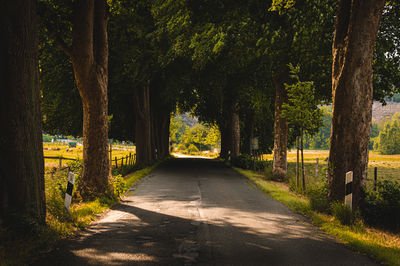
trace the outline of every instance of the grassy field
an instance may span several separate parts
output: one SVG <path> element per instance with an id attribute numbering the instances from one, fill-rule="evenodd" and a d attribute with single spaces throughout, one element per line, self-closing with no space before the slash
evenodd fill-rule
<path id="1" fill-rule="evenodd" d="M 76 148 L 71 148 L 66 144 L 56 143 L 58 144 L 48 143 L 43 143 L 44 151 L 44 156 L 55 157 L 53 156 L 74 159 L 83 159 L 83 147 L 78 145 Z M 135 155 L 135 147 L 130 146 L 116 145 L 112 145 L 112 156 L 113 160 L 117 157 L 118 159 L 122 157 L 129 156 L 130 153 Z M 59 159 L 45 159 L 45 167 L 59 167 Z M 63 160 L 62 164 L 65 166 L 71 161 Z M 115 164 L 113 161 L 113 166 Z"/>
<path id="2" fill-rule="evenodd" d="M 378 175 L 378 181 L 387 180 L 397 181 L 400 182 L 400 155 L 380 155 L 374 152 L 370 151 L 369 157 L 368 176 L 368 180 L 367 185 L 372 187 L 374 176 L 374 168 L 377 167 Z M 329 151 L 325 150 L 305 150 L 304 153 L 306 172 L 308 178 L 308 183 L 318 182 L 322 180 L 326 172 L 326 161 L 328 157 Z M 295 176 L 296 160 L 296 150 L 292 150 L 288 152 L 288 169 L 289 173 L 293 173 Z M 263 155 L 263 159 L 266 160 L 272 161 L 273 157 L 271 153 L 266 155 Z M 319 160 L 318 176 L 316 176 L 316 161 L 317 157 Z"/>

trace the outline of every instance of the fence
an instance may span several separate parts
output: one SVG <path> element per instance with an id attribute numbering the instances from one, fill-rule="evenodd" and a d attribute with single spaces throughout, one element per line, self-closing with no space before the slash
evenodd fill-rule
<path id="1" fill-rule="evenodd" d="M 119 158 L 116 157 L 113 159 L 110 158 L 110 163 L 111 167 L 115 167 L 116 168 L 126 166 L 131 166 L 135 164 L 136 162 L 136 154 L 128 153 L 130 154 Z M 63 160 L 72 161 L 77 161 L 78 159 L 71 158 L 67 158 L 60 156 L 44 156 L 44 159 L 55 159 L 59 160 L 59 168 L 62 168 L 62 162 Z"/>
<path id="2" fill-rule="evenodd" d="M 115 157 L 115 159 L 114 160 L 110 159 L 111 167 L 113 167 L 113 161 L 114 163 L 115 168 L 117 168 L 125 166 L 131 166 L 135 164 L 136 162 L 136 154 L 128 153 L 130 154 L 120 158 Z M 117 162 L 120 161 L 120 163 Z"/>
<path id="3" fill-rule="evenodd" d="M 58 159 L 59 161 L 59 168 L 62 168 L 62 161 L 64 160 L 77 161 L 77 159 L 73 158 L 67 158 L 60 156 L 44 156 L 44 159 Z"/>

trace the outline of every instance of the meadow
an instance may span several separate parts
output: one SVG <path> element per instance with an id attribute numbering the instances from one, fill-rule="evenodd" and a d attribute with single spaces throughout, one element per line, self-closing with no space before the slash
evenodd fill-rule
<path id="1" fill-rule="evenodd" d="M 377 167 L 377 176 L 378 181 L 389 180 L 400 182 L 400 155 L 381 155 L 370 150 L 367 178 L 367 187 L 373 186 L 374 180 L 374 168 Z M 304 159 L 307 179 L 306 182 L 311 185 L 316 182 L 318 183 L 322 182 L 326 173 L 327 159 L 329 154 L 329 150 L 304 150 Z M 296 162 L 296 151 L 291 149 L 288 153 L 288 176 L 295 176 Z M 263 160 L 272 161 L 274 155 L 270 154 L 263 155 Z M 316 159 L 319 158 L 318 176 L 316 176 Z"/>
<path id="2" fill-rule="evenodd" d="M 43 143 L 44 153 L 44 157 L 60 157 L 72 159 L 83 159 L 83 146 L 79 145 L 79 144 L 74 148 L 69 147 L 68 144 L 62 143 Z M 123 157 L 135 154 L 135 147 L 131 146 L 119 145 L 112 145 L 112 159 L 114 160 L 116 156 L 118 160 Z M 59 159 L 49 159 L 45 158 L 45 167 L 59 167 Z M 68 165 L 71 161 L 67 160 L 62 160 L 62 166 L 64 167 Z M 113 160 L 113 165 L 115 166 L 115 162 Z"/>

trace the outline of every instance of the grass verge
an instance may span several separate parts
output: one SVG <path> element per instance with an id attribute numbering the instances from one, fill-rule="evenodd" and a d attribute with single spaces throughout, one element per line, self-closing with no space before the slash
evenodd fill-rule
<path id="1" fill-rule="evenodd" d="M 294 193 L 290 192 L 286 184 L 272 181 L 266 179 L 263 173 L 259 173 L 249 170 L 245 170 L 233 167 L 233 169 L 249 179 L 257 185 L 264 192 L 293 210 L 311 218 L 312 222 L 324 230 L 329 234 L 334 236 L 359 253 L 367 255 L 380 262 L 389 265 L 400 265 L 400 236 L 369 228 L 362 225 L 352 226 L 346 226 L 342 225 L 331 216 L 316 212 L 311 209 L 308 198 Z"/>
<path id="2" fill-rule="evenodd" d="M 5 229 L 0 226 L 0 265 L 26 265 L 42 254 L 48 252 L 57 241 L 64 238 L 72 235 L 77 231 L 85 228 L 102 213 L 113 205 L 119 202 L 119 198 L 98 198 L 89 202 L 78 202 L 71 205 L 69 213 L 64 210 L 64 203 L 62 198 L 58 197 L 48 198 L 46 203 L 48 209 L 53 207 L 53 211 L 47 211 L 46 222 L 46 227 L 39 226 L 26 234 L 18 236 Z M 147 175 L 158 166 L 161 162 L 148 167 L 138 170 L 123 177 L 125 184 L 123 193 L 125 192 L 139 180 Z M 60 211 L 54 211 L 55 209 Z"/>

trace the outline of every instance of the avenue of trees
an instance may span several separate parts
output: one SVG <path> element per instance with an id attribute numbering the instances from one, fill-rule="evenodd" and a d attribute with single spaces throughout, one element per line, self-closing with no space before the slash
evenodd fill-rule
<path id="1" fill-rule="evenodd" d="M 108 156 L 108 138 L 132 140 L 136 143 L 137 162 L 144 165 L 169 155 L 170 117 L 177 107 L 181 112 L 190 112 L 204 123 L 216 126 L 221 134 L 221 157 L 237 156 L 241 153 L 250 153 L 250 139 L 259 136 L 260 150 L 264 152 L 274 151 L 273 174 L 281 176 L 287 175 L 287 149 L 302 126 L 297 123 L 294 130 L 289 130 L 288 117 L 282 114 L 285 105 L 290 104 L 287 87 L 299 81 L 310 81 L 313 85 L 312 95 L 316 102 L 333 104 L 328 177 L 329 199 L 342 201 L 344 197 L 344 178 L 347 171 L 354 171 L 353 204 L 355 208 L 360 205 L 363 179 L 366 173 L 371 122 L 372 100 L 394 95 L 399 86 L 400 6 L 395 1 L 373 0 L 264 1 L 258 0 L 243 1 L 235 0 L 198 1 L 184 0 L 172 1 L 38 0 L 3 1 L 4 14 L 0 20 L 0 30 L 5 41 L 1 54 L 1 70 L 0 85 L 2 89 L 0 124 L 3 130 L 0 142 L 1 165 L 0 176 L 0 219 L 6 223 L 12 223 L 12 219 L 21 217 L 43 223 L 45 219 L 42 130 L 54 134 L 82 136 L 84 141 L 83 172 L 80 182 L 80 193 L 86 201 L 109 193 L 110 166 Z M 298 81 L 290 76 L 288 64 L 299 66 Z"/>

